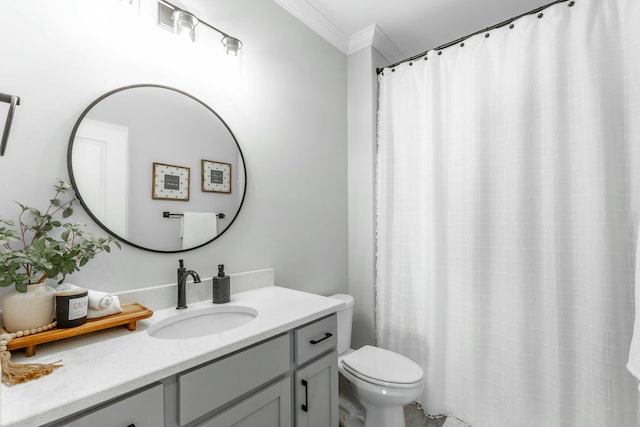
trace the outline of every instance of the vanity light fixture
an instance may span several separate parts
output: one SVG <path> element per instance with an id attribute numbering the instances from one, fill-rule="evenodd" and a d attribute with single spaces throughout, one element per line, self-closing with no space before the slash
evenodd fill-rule
<path id="1" fill-rule="evenodd" d="M 233 56 L 237 56 L 243 45 L 240 40 L 201 20 L 189 12 L 179 8 L 165 0 L 160 0 L 158 3 L 158 25 L 167 30 L 179 36 L 185 35 L 193 42 L 195 42 L 196 36 L 196 27 L 200 24 L 213 30 L 222 36 L 221 43 L 226 49 L 227 54 Z"/>

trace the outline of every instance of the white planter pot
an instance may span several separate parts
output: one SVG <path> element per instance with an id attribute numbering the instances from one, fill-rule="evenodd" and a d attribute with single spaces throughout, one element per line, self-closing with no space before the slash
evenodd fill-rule
<path id="1" fill-rule="evenodd" d="M 44 283 L 28 285 L 27 292 L 23 293 L 14 290 L 5 295 L 2 300 L 2 316 L 4 328 L 9 332 L 15 332 L 34 329 L 47 325 L 53 321 L 55 310 L 55 290 Z"/>

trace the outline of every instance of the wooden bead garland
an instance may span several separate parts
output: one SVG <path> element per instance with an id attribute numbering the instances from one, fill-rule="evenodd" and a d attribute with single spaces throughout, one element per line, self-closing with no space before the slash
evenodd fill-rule
<path id="1" fill-rule="evenodd" d="M 19 364 L 10 362 L 11 354 L 7 349 L 7 345 L 12 339 L 35 334 L 49 330 L 57 326 L 55 321 L 42 327 L 10 333 L 0 327 L 0 363 L 2 367 L 2 383 L 8 386 L 32 380 L 51 373 L 56 369 L 63 366 L 61 360 L 48 364 Z"/>
<path id="2" fill-rule="evenodd" d="M 36 328 L 15 332 L 10 333 L 3 329 L 0 330 L 4 333 L 0 335 L 0 340 L 5 334 L 10 335 L 9 341 L 14 338 L 20 338 L 20 337 L 32 335 L 46 331 L 56 327 L 57 322 L 55 321 L 44 326 Z"/>

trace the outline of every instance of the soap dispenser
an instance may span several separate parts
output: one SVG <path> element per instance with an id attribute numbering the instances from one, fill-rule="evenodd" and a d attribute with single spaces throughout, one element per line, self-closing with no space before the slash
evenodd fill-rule
<path id="1" fill-rule="evenodd" d="M 217 304 L 226 303 L 230 301 L 230 278 L 227 274 L 226 276 L 224 270 L 224 265 L 220 264 L 218 267 L 218 273 L 217 277 L 213 277 L 212 282 L 212 303 Z"/>

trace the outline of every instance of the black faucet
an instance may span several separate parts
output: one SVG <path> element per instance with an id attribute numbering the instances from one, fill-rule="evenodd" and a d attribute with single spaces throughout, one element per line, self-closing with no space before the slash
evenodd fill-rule
<path id="1" fill-rule="evenodd" d="M 197 272 L 192 270 L 188 270 L 184 267 L 184 263 L 181 258 L 179 261 L 179 267 L 177 270 L 177 278 L 178 300 L 176 308 L 179 310 L 187 308 L 186 299 L 186 281 L 188 276 L 192 277 L 195 283 L 200 283 L 201 280 Z"/>

